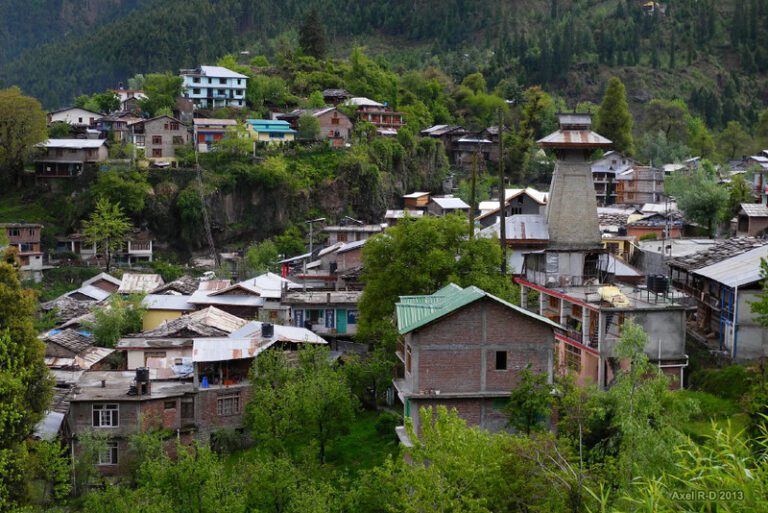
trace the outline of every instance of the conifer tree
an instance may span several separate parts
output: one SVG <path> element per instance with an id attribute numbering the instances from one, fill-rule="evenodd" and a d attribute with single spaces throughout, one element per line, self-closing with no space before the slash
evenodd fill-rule
<path id="1" fill-rule="evenodd" d="M 299 31 L 299 44 L 305 55 L 311 56 L 320 59 L 324 58 L 326 51 L 326 42 L 324 29 L 319 15 L 316 9 L 312 8 L 305 17 Z"/>
<path id="2" fill-rule="evenodd" d="M 614 147 L 617 151 L 631 155 L 634 151 L 634 144 L 632 132 L 633 120 L 627 103 L 625 87 L 618 77 L 614 77 L 609 80 L 606 92 L 599 108 L 596 128 L 597 132 L 613 141 Z"/>

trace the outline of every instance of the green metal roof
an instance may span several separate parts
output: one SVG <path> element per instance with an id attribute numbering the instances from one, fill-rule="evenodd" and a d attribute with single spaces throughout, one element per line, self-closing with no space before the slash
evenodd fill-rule
<path id="1" fill-rule="evenodd" d="M 486 297 L 518 312 L 556 328 L 561 327 L 549 319 L 507 302 L 474 286 L 467 287 L 463 289 L 452 283 L 431 295 L 411 296 L 402 296 L 396 306 L 396 311 L 399 334 L 405 334 L 430 323 L 478 300 Z"/>

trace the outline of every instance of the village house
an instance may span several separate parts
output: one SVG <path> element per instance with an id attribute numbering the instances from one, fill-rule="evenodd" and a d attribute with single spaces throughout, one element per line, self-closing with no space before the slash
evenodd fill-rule
<path id="1" fill-rule="evenodd" d="M 147 97 L 143 90 L 137 90 L 125 89 L 121 88 L 111 91 L 117 96 L 120 103 L 120 112 L 130 112 L 135 114 L 141 112 L 141 107 L 140 102 L 146 99 Z"/>
<path id="2" fill-rule="evenodd" d="M 227 135 L 227 131 L 235 128 L 238 124 L 237 120 L 232 119 L 195 118 L 193 121 L 193 141 L 198 152 L 202 153 L 206 153 L 214 149 L 217 142 L 222 140 Z"/>
<path id="3" fill-rule="evenodd" d="M 163 115 L 135 123 L 131 125 L 133 143 L 138 148 L 144 150 L 145 158 L 155 165 L 176 167 L 175 148 L 179 146 L 187 146 L 190 142 L 190 134 L 187 126 L 178 119 Z"/>
<path id="4" fill-rule="evenodd" d="M 322 93 L 324 100 L 327 104 L 331 104 L 335 106 L 343 103 L 351 97 L 350 93 L 344 89 L 324 89 Z"/>
<path id="5" fill-rule="evenodd" d="M 363 240 L 353 242 L 345 243 L 336 251 L 335 271 L 338 278 L 337 283 L 337 288 L 348 290 L 362 290 L 363 286 L 360 280 L 362 271 L 362 252 L 367 240 Z"/>
<path id="6" fill-rule="evenodd" d="M 300 117 L 306 115 L 310 115 L 318 120 L 320 127 L 319 135 L 320 139 L 325 140 L 333 147 L 343 147 L 351 138 L 353 124 L 349 118 L 335 107 L 322 107 L 324 108 L 301 109 L 297 109 L 285 114 L 278 114 L 277 119 L 286 121 L 290 124 L 291 128 L 298 131 Z"/>
<path id="7" fill-rule="evenodd" d="M 468 131 L 462 127 L 455 125 L 440 124 L 434 125 L 425 129 L 420 132 L 421 136 L 440 140 L 444 146 L 445 152 L 449 159 L 449 163 L 453 165 L 460 165 L 454 161 L 456 154 L 456 142 L 463 137 L 468 135 Z"/>
<path id="8" fill-rule="evenodd" d="M 664 171 L 659 169 L 648 166 L 640 166 L 636 165 L 616 175 L 615 190 L 615 204 L 633 204 L 656 203 L 660 201 L 664 193 Z"/>
<path id="9" fill-rule="evenodd" d="M 450 196 L 433 196 L 430 199 L 427 209 L 428 214 L 436 216 L 444 216 L 456 213 L 463 214 L 468 214 L 470 207 L 464 201 L 459 198 Z"/>
<path id="10" fill-rule="evenodd" d="M 725 327 L 727 322 L 733 324 L 734 306 L 736 299 L 736 283 L 748 290 L 754 285 L 748 282 L 744 283 L 721 272 L 723 268 L 728 269 L 729 265 L 714 267 L 718 264 L 732 260 L 734 274 L 742 269 L 743 263 L 739 256 L 762 248 L 768 244 L 768 240 L 749 237 L 739 237 L 717 241 L 702 249 L 700 244 L 696 244 L 698 251 L 690 250 L 681 255 L 667 261 L 672 286 L 690 295 L 696 304 L 695 327 L 702 335 L 716 337 L 719 347 L 726 347 L 732 339 L 733 332 Z M 759 268 L 759 261 L 754 258 L 762 252 L 754 251 L 745 262 L 756 261 L 755 273 Z M 713 273 L 704 270 L 715 268 Z M 717 281 L 722 276 L 723 284 Z M 749 273 L 743 275 L 748 277 Z"/>
<path id="11" fill-rule="evenodd" d="M 378 135 L 388 136 L 392 136 L 396 135 L 399 128 L 405 125 L 405 113 L 393 111 L 386 105 L 364 97 L 354 97 L 346 100 L 345 105 L 355 107 L 357 116 L 356 121 L 364 121 L 372 124 L 376 127 Z"/>
<path id="12" fill-rule="evenodd" d="M 248 77 L 244 75 L 219 66 L 201 66 L 195 69 L 180 69 L 180 74 L 183 79 L 183 96 L 193 101 L 196 107 L 206 109 L 211 109 L 229 107 L 241 108 L 245 106 L 245 96 Z"/>
<path id="13" fill-rule="evenodd" d="M 612 205 L 616 203 L 616 177 L 621 174 L 631 169 L 636 165 L 636 161 L 632 158 L 612 150 L 605 153 L 603 157 L 592 162 L 591 167 L 598 207 L 604 207 Z"/>
<path id="14" fill-rule="evenodd" d="M 273 273 L 269 272 L 254 278 L 222 287 L 218 284 L 204 281 L 200 283 L 200 288 L 191 295 L 188 302 L 199 308 L 214 306 L 231 314 L 246 319 L 254 319 L 258 318 L 272 322 L 281 322 L 288 319 L 288 307 L 279 301 L 284 288 L 290 289 L 299 286 L 292 281 Z"/>
<path id="15" fill-rule="evenodd" d="M 384 223 L 387 227 L 391 227 L 405 219 L 417 219 L 423 217 L 425 213 L 425 210 L 403 209 L 390 209 L 385 212 Z"/>
<path id="16" fill-rule="evenodd" d="M 546 205 L 548 197 L 548 193 L 542 192 L 532 188 L 528 187 L 523 189 L 505 189 L 505 217 L 523 214 L 524 215 L 537 215 L 542 214 Z M 499 222 L 499 210 L 500 208 L 499 199 L 480 202 L 478 206 L 480 214 L 475 220 L 483 229 Z"/>
<path id="17" fill-rule="evenodd" d="M 393 382 L 398 396 L 404 407 L 404 416 L 412 419 L 416 433 L 420 427 L 419 408 L 442 405 L 454 409 L 469 424 L 496 431 L 506 428 L 507 416 L 503 411 L 512 390 L 519 382 L 519 373 L 529 365 L 533 372 L 546 373 L 551 384 L 553 376 L 554 339 L 553 331 L 559 328 L 552 321 L 502 300 L 475 287 L 462 288 L 451 284 L 431 295 L 401 297 L 396 306 L 397 325 L 400 336 L 396 352 L 399 361 Z"/>
<path id="18" fill-rule="evenodd" d="M 296 135 L 296 131 L 292 129 L 287 121 L 281 120 L 253 119 L 246 119 L 246 130 L 249 136 L 254 142 L 254 150 L 259 143 L 268 145 L 275 144 L 281 144 L 294 141 Z"/>
<path id="19" fill-rule="evenodd" d="M 560 114 L 560 129 L 538 141 L 540 146 L 554 151 L 558 158 L 553 176 L 545 219 L 550 239 L 544 251 L 525 255 L 521 277 L 514 279 L 521 287 L 521 304 L 558 324 L 563 330 L 555 335 L 558 356 L 557 367 L 563 372 L 574 373 L 579 383 L 593 383 L 602 388 L 610 385 L 620 365 L 614 350 L 624 323 L 631 319 L 645 330 L 649 339 L 645 351 L 651 361 L 674 380 L 674 386 L 682 387 L 684 368 L 688 365 L 685 350 L 685 306 L 676 302 L 669 294 L 666 280 L 649 279 L 644 289 L 619 283 L 611 272 L 611 264 L 602 245 L 592 173 L 588 158 L 596 149 L 607 148 L 612 142 L 591 131 L 591 117 L 587 114 Z M 528 305 L 528 290 L 538 291 L 538 305 Z"/>
<path id="20" fill-rule="evenodd" d="M 404 206 L 406 210 L 420 210 L 426 213 L 430 200 L 430 193 L 428 192 L 417 191 L 403 196 Z"/>
<path id="21" fill-rule="evenodd" d="M 362 291 L 314 291 L 288 290 L 283 295 L 281 300 L 282 304 L 290 308 L 290 322 L 292 326 L 303 327 L 320 335 L 348 337 L 356 334 L 358 321 L 358 304 Z"/>
<path id="22" fill-rule="evenodd" d="M 41 154 L 34 157 L 36 179 L 71 178 L 79 176 L 87 166 L 94 166 L 108 159 L 108 150 L 105 140 L 81 139 L 49 139 L 34 146 L 41 150 Z"/>
<path id="23" fill-rule="evenodd" d="M 69 107 L 61 109 L 47 113 L 47 120 L 49 125 L 59 122 L 66 123 L 74 127 L 87 127 L 91 128 L 95 127 L 98 119 L 102 117 L 102 114 L 78 107 Z"/>
<path id="24" fill-rule="evenodd" d="M 483 170 L 486 162 L 498 162 L 498 154 L 499 150 L 498 139 L 494 142 L 489 133 L 485 132 L 478 134 L 466 134 L 455 140 L 453 142 L 449 151 L 449 160 L 453 165 L 466 171 L 470 171 L 477 161 L 477 170 Z"/>
<path id="25" fill-rule="evenodd" d="M 745 236 L 764 236 L 768 227 L 768 206 L 764 203 L 741 203 L 735 228 L 736 235 L 740 237 Z"/>
<path id="26" fill-rule="evenodd" d="M 96 123 L 96 128 L 100 138 L 119 143 L 128 143 L 132 142 L 132 125 L 141 121 L 143 118 L 137 117 L 134 113 L 127 111 L 109 114 L 99 118 Z"/>
<path id="27" fill-rule="evenodd" d="M 142 305 L 145 309 L 143 320 L 143 330 L 145 331 L 153 329 L 168 321 L 178 318 L 185 314 L 192 312 L 196 310 L 196 306 L 188 302 L 190 295 L 163 294 L 149 294 L 142 299 Z"/>
<path id="28" fill-rule="evenodd" d="M 8 241 L 8 245 L 16 249 L 20 264 L 20 269 L 23 273 L 41 271 L 43 267 L 43 253 L 41 247 L 41 237 L 43 225 L 39 224 L 22 222 L 23 223 L 0 223 L 0 227 Z"/>
<path id="29" fill-rule="evenodd" d="M 383 231 L 386 226 L 381 224 L 373 224 L 367 225 L 352 223 L 328 226 L 322 228 L 328 235 L 328 244 L 333 245 L 339 242 L 353 242 L 367 239 L 372 236 Z"/>

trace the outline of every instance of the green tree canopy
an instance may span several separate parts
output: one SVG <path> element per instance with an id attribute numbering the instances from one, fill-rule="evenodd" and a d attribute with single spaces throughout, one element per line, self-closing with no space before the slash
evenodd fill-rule
<path id="1" fill-rule="evenodd" d="M 323 20 L 316 8 L 312 7 L 304 18 L 299 28 L 299 45 L 305 55 L 311 56 L 317 59 L 324 59 L 326 52 L 326 40 Z"/>
<path id="2" fill-rule="evenodd" d="M 176 105 L 176 99 L 182 95 L 183 78 L 169 73 L 156 73 L 146 75 L 144 79 L 144 92 L 147 98 L 140 101 L 141 108 L 152 116 L 156 115 L 161 109 L 165 108 L 173 110 Z"/>
<path id="3" fill-rule="evenodd" d="M 35 98 L 24 96 L 19 88 L 14 87 L 0 91 L 0 175 L 5 184 L 19 186 L 25 161 L 32 151 L 34 145 L 46 139 L 46 116 L 40 104 Z"/>
<path id="4" fill-rule="evenodd" d="M 673 100 L 654 99 L 650 101 L 645 110 L 645 129 L 647 133 L 655 133 L 662 130 L 668 140 L 680 143 L 685 141 L 687 137 L 687 125 L 686 121 L 689 115 L 687 105 L 680 99 Z"/>
<path id="5" fill-rule="evenodd" d="M 717 147 L 722 156 L 727 159 L 734 159 L 748 153 L 750 149 L 751 142 L 751 138 L 738 121 L 729 121 L 725 129 L 720 132 L 717 137 Z"/>
<path id="6" fill-rule="evenodd" d="M 301 115 L 298 121 L 298 139 L 313 141 L 319 139 L 320 135 L 320 123 L 318 119 L 310 113 Z"/>
<path id="7" fill-rule="evenodd" d="M 727 217 L 730 199 L 728 190 L 718 184 L 712 164 L 705 160 L 698 169 L 688 173 L 681 173 L 674 175 L 666 181 L 665 188 L 668 193 L 674 196 L 680 209 L 689 220 L 707 227 L 709 235 L 713 235 L 714 229 L 717 223 Z"/>
<path id="8" fill-rule="evenodd" d="M 615 149 L 623 154 L 634 154 L 633 127 L 634 122 L 627 103 L 625 87 L 618 77 L 612 77 L 609 81 L 605 94 L 598 110 L 596 131 L 611 140 Z"/>
<path id="9" fill-rule="evenodd" d="M 95 210 L 84 224 L 84 233 L 90 242 L 96 244 L 98 250 L 104 253 L 107 273 L 109 271 L 114 253 L 125 245 L 130 230 L 132 226 L 129 220 L 124 214 L 120 203 L 112 203 L 106 198 L 99 198 L 96 203 Z"/>

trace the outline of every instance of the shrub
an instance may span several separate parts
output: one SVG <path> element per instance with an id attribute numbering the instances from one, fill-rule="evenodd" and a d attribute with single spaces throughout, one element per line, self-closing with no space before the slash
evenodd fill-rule
<path id="1" fill-rule="evenodd" d="M 689 385 L 691 389 L 702 391 L 724 399 L 734 400 L 738 400 L 749 390 L 749 373 L 745 367 L 738 365 L 730 365 L 720 369 L 705 369 L 692 373 L 689 379 Z"/>
<path id="2" fill-rule="evenodd" d="M 395 437 L 395 427 L 402 423 L 401 417 L 391 412 L 386 412 L 381 413 L 375 422 L 375 428 L 378 434 L 384 437 L 390 436 L 391 437 Z"/>

